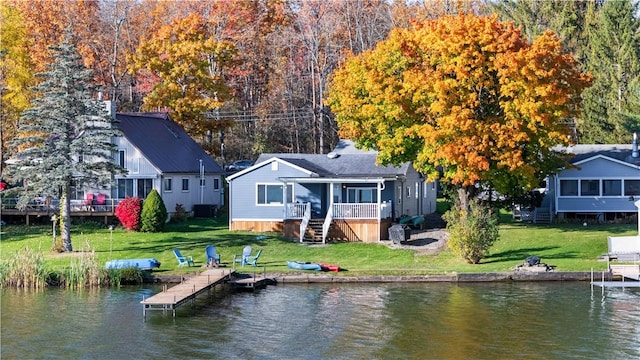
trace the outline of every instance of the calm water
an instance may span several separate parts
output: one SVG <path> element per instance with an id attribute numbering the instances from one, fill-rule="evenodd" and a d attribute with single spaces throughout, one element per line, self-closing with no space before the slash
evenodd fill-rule
<path id="1" fill-rule="evenodd" d="M 588 283 L 567 283 L 409 284 L 284 285 L 272 286 L 254 293 L 234 293 L 218 290 L 211 297 L 203 296 L 192 306 L 186 305 L 178 309 L 176 319 L 169 312 L 151 311 L 144 320 L 140 300 L 161 290 L 157 287 L 88 291 L 47 290 L 40 292 L 5 290 L 1 296 L 1 359 L 158 359 L 181 358 L 204 359 L 550 359 L 640 359 L 640 290 L 606 290 L 603 297 L 599 287 L 592 292 Z"/>

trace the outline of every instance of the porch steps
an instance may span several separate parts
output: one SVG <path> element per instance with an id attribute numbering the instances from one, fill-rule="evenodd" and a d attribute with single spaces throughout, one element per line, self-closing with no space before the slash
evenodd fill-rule
<path id="1" fill-rule="evenodd" d="M 303 239 L 306 242 L 322 242 L 322 237 L 323 225 L 324 219 L 310 219 Z"/>
<path id="2" fill-rule="evenodd" d="M 550 224 L 551 222 L 551 217 L 549 208 L 537 208 L 534 210 L 533 217 L 533 223 L 540 224 Z"/>

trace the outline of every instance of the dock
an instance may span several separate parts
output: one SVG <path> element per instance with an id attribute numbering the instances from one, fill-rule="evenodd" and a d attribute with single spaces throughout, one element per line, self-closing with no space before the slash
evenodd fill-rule
<path id="1" fill-rule="evenodd" d="M 191 300 L 192 301 L 199 295 L 210 290 L 217 285 L 230 281 L 235 273 L 235 270 L 229 269 L 208 269 L 170 288 L 165 286 L 162 292 L 142 300 L 143 310 L 143 317 L 148 310 L 172 310 L 174 318 L 176 313 L 176 308 Z"/>
<path id="2" fill-rule="evenodd" d="M 254 274 L 253 276 L 239 276 L 230 281 L 231 284 L 234 288 L 239 289 L 253 290 L 264 287 L 267 285 L 275 283 L 274 279 L 267 278 L 264 276 L 258 276 Z"/>
<path id="3" fill-rule="evenodd" d="M 640 265 L 610 265 L 610 269 L 608 273 L 602 272 L 601 280 L 597 282 L 594 278 L 594 274 L 592 269 L 591 276 L 591 285 L 600 287 L 605 288 L 640 288 Z M 619 277 L 621 280 L 614 280 L 614 277 Z"/>

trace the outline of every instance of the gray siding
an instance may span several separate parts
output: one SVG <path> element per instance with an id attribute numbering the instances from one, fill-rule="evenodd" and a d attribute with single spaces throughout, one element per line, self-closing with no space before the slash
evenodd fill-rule
<path id="1" fill-rule="evenodd" d="M 281 163 L 278 163 L 278 170 L 272 170 L 273 161 L 266 164 L 232 180 L 229 187 L 230 191 L 230 199 L 229 203 L 230 213 L 230 219 L 235 220 L 251 219 L 258 220 L 282 220 L 284 217 L 284 205 L 257 205 L 257 184 L 283 184 L 279 177 L 299 177 L 306 176 L 306 173 Z M 297 186 L 294 189 L 294 199 L 298 196 L 297 191 L 301 191 L 303 196 L 309 196 L 309 191 Z"/>

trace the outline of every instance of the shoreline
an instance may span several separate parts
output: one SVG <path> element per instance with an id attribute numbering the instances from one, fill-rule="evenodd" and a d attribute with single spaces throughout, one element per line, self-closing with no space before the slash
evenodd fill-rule
<path id="1" fill-rule="evenodd" d="M 539 272 L 511 271 L 513 272 L 483 273 L 466 273 L 423 275 L 377 275 L 355 276 L 335 276 L 327 273 L 319 274 L 296 274 L 266 273 L 264 277 L 271 279 L 277 284 L 298 283 L 302 284 L 307 283 L 441 283 L 445 282 L 452 283 L 485 282 L 522 282 L 545 281 L 591 281 L 592 273 L 595 281 L 602 279 L 602 272 L 581 271 L 569 272 L 559 272 L 555 271 Z M 178 283 L 191 276 L 185 275 L 155 275 L 151 274 L 144 279 L 144 283 Z M 604 280 L 613 280 L 612 276 L 606 272 Z"/>

